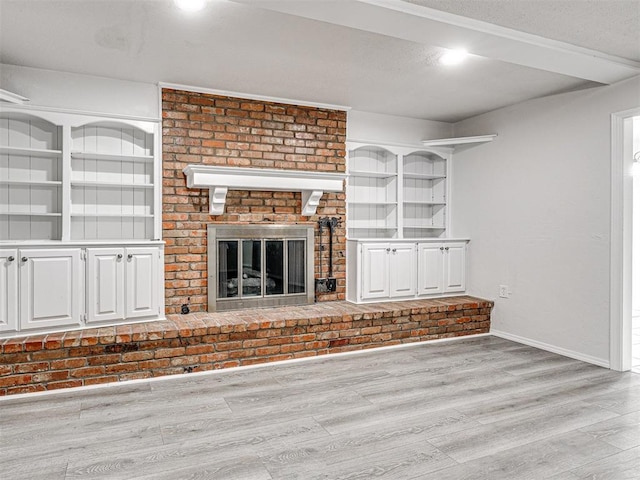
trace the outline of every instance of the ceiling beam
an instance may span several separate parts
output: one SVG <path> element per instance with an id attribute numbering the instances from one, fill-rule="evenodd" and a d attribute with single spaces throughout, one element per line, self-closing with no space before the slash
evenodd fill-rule
<path id="1" fill-rule="evenodd" d="M 463 48 L 472 54 L 492 59 L 605 84 L 611 84 L 640 74 L 640 63 L 562 42 L 499 26 L 489 23 L 397 0 L 304 1 L 270 0 L 230 0 L 235 2 L 292 15 L 388 36 L 426 45 L 452 49 Z"/>

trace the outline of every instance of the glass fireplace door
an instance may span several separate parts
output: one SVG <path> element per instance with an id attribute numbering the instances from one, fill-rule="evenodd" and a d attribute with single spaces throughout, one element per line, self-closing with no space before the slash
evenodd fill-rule
<path id="1" fill-rule="evenodd" d="M 208 230 L 208 253 L 209 311 L 228 310 L 243 308 L 310 304 L 314 302 L 313 279 L 313 269 L 314 235 L 313 226 L 239 225 L 209 225 Z"/>
<path id="2" fill-rule="evenodd" d="M 262 264 L 262 240 L 242 240 L 242 276 L 241 280 L 243 297 L 262 296 L 263 287 Z"/>
<path id="3" fill-rule="evenodd" d="M 218 298 L 232 298 L 238 296 L 238 276 L 239 268 L 238 241 L 234 240 L 226 240 L 218 242 Z"/>
<path id="4" fill-rule="evenodd" d="M 265 270 L 266 274 L 265 283 L 265 295 L 280 295 L 284 294 L 284 287 L 285 283 L 284 272 L 284 240 L 265 240 Z"/>

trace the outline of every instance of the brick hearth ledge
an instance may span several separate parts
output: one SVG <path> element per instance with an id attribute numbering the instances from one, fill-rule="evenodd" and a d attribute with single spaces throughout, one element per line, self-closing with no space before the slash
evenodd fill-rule
<path id="1" fill-rule="evenodd" d="M 468 296 L 357 305 L 341 301 L 317 303 L 310 306 L 254 309 L 231 312 L 169 315 L 168 320 L 55 333 L 0 340 L 0 395 L 32 392 L 232 367 L 320 355 L 489 332 L 491 310 L 494 302 Z"/>

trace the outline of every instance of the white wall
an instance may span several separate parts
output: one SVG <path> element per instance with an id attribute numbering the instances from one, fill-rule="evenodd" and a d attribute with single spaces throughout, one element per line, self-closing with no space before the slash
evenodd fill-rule
<path id="1" fill-rule="evenodd" d="M 352 110 L 348 112 L 347 135 L 348 140 L 384 143 L 409 144 L 420 145 L 421 140 L 452 137 L 453 125 L 449 123 L 432 121 Z"/>
<path id="2" fill-rule="evenodd" d="M 455 133 L 460 136 L 495 133 L 500 135 L 493 143 L 475 147 L 455 155 L 454 162 L 452 235 L 471 237 L 468 289 L 471 294 L 496 300 L 491 329 L 510 335 L 516 339 L 599 364 L 609 365 L 609 353 L 610 143 L 610 114 L 640 105 L 640 76 L 618 84 L 538 99 L 478 116 L 455 125 Z M 496 298 L 500 284 L 508 285 L 512 293 L 509 299 Z"/>
<path id="3" fill-rule="evenodd" d="M 157 85 L 62 72 L 10 65 L 0 64 L 0 88 L 30 98 L 28 105 L 60 108 L 118 115 L 128 115 L 142 117 L 159 118 L 158 89 Z"/>

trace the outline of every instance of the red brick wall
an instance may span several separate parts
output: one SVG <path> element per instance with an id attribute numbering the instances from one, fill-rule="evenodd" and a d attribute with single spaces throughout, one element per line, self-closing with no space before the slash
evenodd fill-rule
<path id="1" fill-rule="evenodd" d="M 267 168 L 345 173 L 346 112 L 274 103 L 167 89 L 163 89 L 163 237 L 166 242 L 165 255 L 165 288 L 167 313 L 177 313 L 182 304 L 188 303 L 193 311 L 207 311 L 207 252 L 206 228 L 208 223 L 262 223 L 277 224 L 316 223 L 319 217 L 338 217 L 342 220 L 334 239 L 334 275 L 337 279 L 337 292 L 319 295 L 318 301 L 341 300 L 345 298 L 345 212 L 345 193 L 324 193 L 314 217 L 301 216 L 301 193 L 285 192 L 229 191 L 224 215 L 212 216 L 208 213 L 208 189 L 187 189 L 183 168 L 190 164 L 243 167 L 256 169 Z M 323 257 L 324 269 L 328 264 L 328 250 Z M 318 242 L 316 237 L 316 266 L 319 258 Z"/>

